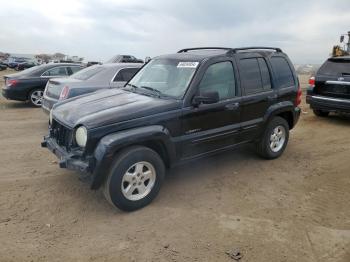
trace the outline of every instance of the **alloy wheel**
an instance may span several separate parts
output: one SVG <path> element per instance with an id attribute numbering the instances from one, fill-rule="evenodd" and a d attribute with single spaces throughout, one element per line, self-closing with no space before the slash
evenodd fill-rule
<path id="1" fill-rule="evenodd" d="M 33 105 L 38 106 L 38 107 L 42 105 L 43 91 L 39 90 L 36 90 L 31 93 L 30 99 Z"/>
<path id="2" fill-rule="evenodd" d="M 156 172 L 154 167 L 151 163 L 147 162 L 137 162 L 129 168 L 123 176 L 121 185 L 121 189 L 123 194 L 125 198 L 132 201 L 136 201 L 145 198 L 151 191 L 155 183 L 156 179 Z"/>
<path id="3" fill-rule="evenodd" d="M 277 126 L 273 129 L 271 134 L 270 137 L 270 149 L 274 152 L 276 153 L 282 149 L 286 140 L 286 131 L 284 126 L 280 125 L 278 126 Z"/>

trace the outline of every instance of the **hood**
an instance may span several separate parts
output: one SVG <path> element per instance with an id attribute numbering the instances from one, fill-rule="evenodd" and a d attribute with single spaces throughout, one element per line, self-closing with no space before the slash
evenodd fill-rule
<path id="1" fill-rule="evenodd" d="M 142 117 L 151 115 L 175 109 L 180 107 L 180 101 L 163 99 L 130 92 L 119 89 L 108 89 L 70 99 L 55 105 L 53 112 L 53 118 L 72 128 L 81 124 L 89 128 L 94 128 Z"/>

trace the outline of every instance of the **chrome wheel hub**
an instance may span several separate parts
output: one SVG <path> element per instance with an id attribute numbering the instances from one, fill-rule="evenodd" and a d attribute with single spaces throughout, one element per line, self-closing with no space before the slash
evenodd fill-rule
<path id="1" fill-rule="evenodd" d="M 41 106 L 42 102 L 43 95 L 43 91 L 38 90 L 36 91 L 35 91 L 32 93 L 30 98 L 32 103 L 37 106 Z"/>
<path id="2" fill-rule="evenodd" d="M 156 174 L 155 169 L 151 163 L 147 162 L 137 162 L 129 168 L 123 176 L 121 185 L 121 189 L 123 194 L 125 198 L 132 201 L 136 201 L 142 199 L 148 195 L 151 191 L 155 183 L 156 179 Z"/>
<path id="3" fill-rule="evenodd" d="M 270 136 L 270 149 L 275 153 L 281 150 L 285 142 L 286 138 L 286 131 L 284 127 L 280 125 L 276 127 L 275 127 L 272 132 Z"/>

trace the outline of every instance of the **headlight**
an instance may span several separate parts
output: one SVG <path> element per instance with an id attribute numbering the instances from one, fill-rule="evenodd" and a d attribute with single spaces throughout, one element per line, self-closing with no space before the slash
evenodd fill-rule
<path id="1" fill-rule="evenodd" d="M 53 117 L 53 111 L 51 108 L 49 116 L 49 125 L 52 125 Z"/>
<path id="2" fill-rule="evenodd" d="M 85 147 L 85 146 L 87 142 L 87 130 L 84 126 L 80 126 L 80 127 L 76 129 L 75 136 L 76 143 L 81 147 Z"/>

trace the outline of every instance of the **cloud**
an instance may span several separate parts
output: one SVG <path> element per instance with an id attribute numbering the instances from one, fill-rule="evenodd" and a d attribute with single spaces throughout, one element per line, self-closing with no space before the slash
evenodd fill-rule
<path id="1" fill-rule="evenodd" d="M 341 0 L 337 1 L 283 1 L 271 0 L 267 1 L 249 0 L 241 1 L 219 0 L 186 0 L 169 1 L 153 0 L 146 1 L 126 0 L 84 0 L 68 1 L 21 0 L 23 1 L 5 1 L 0 4 L 0 16 L 2 20 L 0 27 L 0 51 L 20 53 L 48 53 L 61 52 L 85 57 L 89 60 L 103 61 L 116 54 L 132 54 L 142 58 L 176 51 L 184 47 L 199 46 L 228 46 L 233 47 L 258 45 L 277 46 L 285 50 L 295 63 L 321 63 L 329 54 L 333 45 L 337 43 L 340 33 L 348 32 L 350 21 L 350 2 Z"/>

